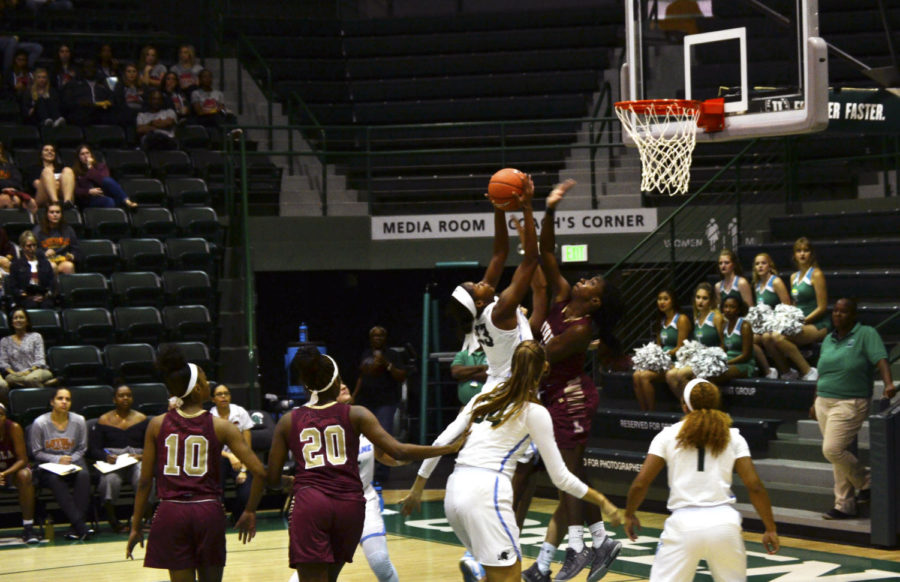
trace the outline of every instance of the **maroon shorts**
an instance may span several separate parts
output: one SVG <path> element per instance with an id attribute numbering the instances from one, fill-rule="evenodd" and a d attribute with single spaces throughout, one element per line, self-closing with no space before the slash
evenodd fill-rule
<path id="1" fill-rule="evenodd" d="M 587 375 L 583 374 L 565 384 L 542 387 L 542 401 L 550 413 L 552 418 L 555 438 L 559 449 L 572 449 L 585 444 L 590 435 L 593 418 L 599 405 L 599 396 L 595 386 Z"/>
<path id="2" fill-rule="evenodd" d="M 180 502 L 164 500 L 160 502 L 152 521 L 144 563 L 145 567 L 175 570 L 209 567 L 224 567 L 226 560 L 226 542 L 225 538 L 226 522 L 225 512 L 220 500 Z"/>
<path id="3" fill-rule="evenodd" d="M 300 564 L 311 563 L 338 563 L 351 562 L 356 548 L 361 538 L 365 516 L 365 499 L 361 496 L 351 500 L 332 497 L 326 493 L 311 487 L 304 487 L 295 491 L 289 531 L 290 542 L 289 553 L 290 567 L 296 569 Z"/>

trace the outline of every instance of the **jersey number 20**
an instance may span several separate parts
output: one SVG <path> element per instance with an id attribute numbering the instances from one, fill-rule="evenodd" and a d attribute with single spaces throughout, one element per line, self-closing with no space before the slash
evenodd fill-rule
<path id="1" fill-rule="evenodd" d="M 173 433 L 166 437 L 164 442 L 166 450 L 166 463 L 164 467 L 164 475 L 177 476 L 183 471 L 189 477 L 201 477 L 207 473 L 208 441 L 203 435 L 190 435 L 184 439 L 184 454 L 183 467 L 179 467 L 177 463 L 180 435 Z"/>
<path id="2" fill-rule="evenodd" d="M 303 445 L 302 451 L 306 469 L 310 469 L 325 466 L 326 459 L 331 466 L 346 464 L 347 460 L 345 431 L 340 425 L 329 425 L 322 432 L 317 428 L 306 428 L 300 434 L 300 440 Z"/>

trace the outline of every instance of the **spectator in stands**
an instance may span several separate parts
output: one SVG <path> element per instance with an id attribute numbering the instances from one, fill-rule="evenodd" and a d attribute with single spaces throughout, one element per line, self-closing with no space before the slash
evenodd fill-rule
<path id="1" fill-rule="evenodd" d="M 857 503 L 867 503 L 870 499 L 871 476 L 869 471 L 854 453 L 856 436 L 867 418 L 873 391 L 874 373 L 876 368 L 884 385 L 884 397 L 890 399 L 896 394 L 886 350 L 878 333 L 874 328 L 857 322 L 857 303 L 852 299 L 842 298 L 835 303 L 832 314 L 834 331 L 824 337 L 818 362 L 818 374 L 815 401 L 809 415 L 817 420 L 823 437 L 822 448 L 823 455 L 834 466 L 834 507 L 822 515 L 826 519 L 844 519 L 857 516 Z"/>
<path id="2" fill-rule="evenodd" d="M 55 88 L 60 89 L 73 79 L 78 76 L 72 58 L 72 51 L 70 46 L 66 44 L 61 44 L 58 49 L 54 64 L 52 81 Z"/>
<path id="3" fill-rule="evenodd" d="M 86 143 L 78 148 L 73 170 L 76 177 L 75 194 L 78 204 L 81 208 L 94 207 L 104 207 L 108 208 L 117 206 L 130 209 L 138 207 L 137 203 L 130 200 L 127 194 L 120 184 L 110 176 L 110 172 L 106 164 L 96 161 L 90 147 Z"/>
<path id="4" fill-rule="evenodd" d="M 0 401 L 0 490 L 8 489 L 11 485 L 17 490 L 23 521 L 23 533 L 22 540 L 28 544 L 36 544 L 41 540 L 35 533 L 33 529 L 35 498 L 34 489 L 32 485 L 32 474 L 25 441 L 24 431 L 19 424 L 7 418 L 7 403 Z"/>
<path id="5" fill-rule="evenodd" d="M 669 355 L 674 360 L 675 354 L 689 336 L 692 329 L 690 318 L 680 312 L 680 307 L 674 288 L 664 288 L 657 294 L 657 307 L 659 314 L 654 323 L 654 339 Z M 655 410 L 655 389 L 653 384 L 666 381 L 665 374 L 649 370 L 636 370 L 633 375 L 634 391 L 641 410 L 650 411 Z"/>
<path id="6" fill-rule="evenodd" d="M 774 261 L 768 253 L 761 253 L 754 256 L 753 285 L 755 297 L 755 305 L 767 305 L 773 309 L 780 304 L 791 305 L 790 295 L 784 283 L 778 274 Z M 754 334 L 754 354 L 757 362 L 764 376 L 770 379 L 777 379 L 779 370 L 770 367 L 766 356 L 764 348 L 766 334 Z"/>
<path id="7" fill-rule="evenodd" d="M 724 374 L 709 379 L 714 383 L 719 384 L 726 383 L 737 378 L 747 378 L 755 376 L 757 372 L 756 365 L 753 355 L 753 335 L 750 323 L 744 320 L 748 308 L 739 295 L 730 295 L 722 302 L 722 312 L 725 320 L 723 325 L 722 334 L 723 340 L 722 347 L 727 357 L 727 370 Z"/>
<path id="8" fill-rule="evenodd" d="M 0 53 L 2 53 L 2 72 L 5 80 L 7 75 L 11 72 L 15 54 L 19 51 L 25 51 L 27 55 L 27 65 L 30 70 L 34 67 L 43 50 L 42 44 L 30 42 L 21 42 L 18 36 L 0 35 Z"/>
<path id="9" fill-rule="evenodd" d="M 229 112 L 224 101 L 224 97 L 221 91 L 213 89 L 213 79 L 212 72 L 204 68 L 199 75 L 199 87 L 191 95 L 191 102 L 198 123 L 207 126 L 221 126 L 227 124 L 236 124 L 237 120 L 235 116 Z"/>
<path id="10" fill-rule="evenodd" d="M 6 152 L 4 144 L 0 141 L 0 208 L 11 208 L 24 207 L 33 213 L 37 211 L 37 206 L 33 198 L 24 191 L 22 175 L 18 168 L 12 161 Z M 4 256 L 8 254 L 9 241 L 5 237 L 5 232 L 0 244 L 0 266 L 4 271 L 8 271 L 8 261 L 4 264 Z"/>
<path id="11" fill-rule="evenodd" d="M 62 90 L 61 97 L 64 113 L 68 122 L 81 127 L 97 124 L 111 124 L 118 121 L 113 106 L 113 94 L 106 82 L 98 78 L 96 63 L 91 59 L 87 59 L 83 62 L 81 75 L 69 81 Z"/>
<path id="12" fill-rule="evenodd" d="M 487 379 L 487 370 L 486 355 L 481 346 L 477 345 L 471 350 L 465 347 L 457 353 L 451 364 L 451 375 L 458 383 L 458 398 L 461 405 L 465 405 L 473 397 L 478 395 Z"/>
<path id="13" fill-rule="evenodd" d="M 103 80 L 114 79 L 118 80 L 119 74 L 119 62 L 113 55 L 112 45 L 105 43 L 99 48 L 96 61 L 98 78 Z M 113 89 L 112 84 L 109 89 Z"/>
<path id="14" fill-rule="evenodd" d="M 61 103 L 57 90 L 51 86 L 48 72 L 43 68 L 37 68 L 34 72 L 33 82 L 30 88 L 22 95 L 21 106 L 24 121 L 33 125 L 59 127 L 67 122 L 61 112 Z"/>
<path id="15" fill-rule="evenodd" d="M 178 59 L 178 63 L 170 67 L 169 71 L 176 74 L 179 86 L 185 93 L 190 94 L 199 84 L 199 75 L 203 68 L 196 60 L 195 48 L 191 45 L 181 45 L 179 48 Z"/>
<path id="16" fill-rule="evenodd" d="M 703 282 L 698 285 L 695 291 L 693 306 L 694 325 L 692 339 L 707 347 L 721 347 L 723 338 L 722 333 L 724 325 L 724 317 L 713 304 L 713 288 L 709 283 Z M 666 374 L 666 381 L 675 397 L 680 400 L 685 386 L 695 375 L 693 370 L 689 365 L 679 368 L 672 368 Z"/>
<path id="17" fill-rule="evenodd" d="M 723 279 L 715 284 L 715 306 L 721 310 L 725 298 L 732 296 L 739 296 L 744 304 L 748 306 L 753 304 L 753 298 L 751 285 L 742 275 L 742 268 L 735 253 L 728 249 L 723 249 L 720 253 L 718 259 L 718 267 Z"/>
<path id="18" fill-rule="evenodd" d="M 70 411 L 72 400 L 71 392 L 65 388 L 58 388 L 50 401 L 51 411 L 38 417 L 31 426 L 28 443 L 31 454 L 38 463 L 54 463 L 62 465 L 74 465 L 81 469 L 63 476 L 46 469 L 38 467 L 37 478 L 38 483 L 51 489 L 55 498 L 71 523 L 71 528 L 65 535 L 66 539 L 75 540 L 86 540 L 95 533 L 85 525 L 85 512 L 90 506 L 90 480 L 84 458 L 87 447 L 87 431 L 84 417 Z"/>
<path id="19" fill-rule="evenodd" d="M 801 379 L 807 381 L 815 381 L 818 377 L 817 369 L 809 364 L 801 353 L 799 347 L 822 341 L 828 333 L 830 326 L 830 319 L 827 315 L 827 288 L 824 274 L 819 266 L 810 241 L 804 236 L 795 241 L 793 248 L 793 260 L 798 269 L 791 277 L 791 295 L 794 305 L 801 309 L 805 318 L 803 327 L 800 333 L 790 336 L 785 336 L 778 333 L 769 334 L 765 340 L 766 351 L 772 358 L 781 377 L 785 379 Z M 795 370 L 789 370 L 789 363 L 794 364 Z"/>
<path id="20" fill-rule="evenodd" d="M 66 223 L 61 205 L 55 202 L 48 205 L 46 213 L 40 216 L 38 224 L 33 228 L 33 232 L 44 255 L 51 264 L 55 273 L 60 274 L 75 274 L 75 262 L 78 255 L 78 238 L 73 228 Z"/>
<path id="21" fill-rule="evenodd" d="M 138 68 L 132 63 L 127 63 L 123 70 L 123 76 L 115 86 L 114 95 L 115 108 L 119 119 L 119 123 L 125 127 L 134 127 L 135 121 L 138 114 L 145 107 L 144 92 L 144 86 L 141 78 L 138 73 Z"/>
<path id="22" fill-rule="evenodd" d="M 40 160 L 41 173 L 39 177 L 32 183 L 36 193 L 35 200 L 38 206 L 45 206 L 52 202 L 62 202 L 65 207 L 73 206 L 74 201 L 75 175 L 71 168 L 63 167 L 58 159 L 55 146 L 46 143 L 41 149 Z"/>
<path id="23" fill-rule="evenodd" d="M 12 68 L 6 77 L 8 85 L 18 100 L 22 98 L 30 87 L 33 80 L 33 76 L 31 68 L 28 63 L 28 53 L 21 49 L 17 49 L 14 56 Z"/>
<path id="24" fill-rule="evenodd" d="M 70 11 L 74 8 L 72 0 L 26 0 L 26 6 L 36 14 L 41 10 L 66 11 Z"/>
<path id="25" fill-rule="evenodd" d="M 394 435 L 394 420 L 401 398 L 402 385 L 408 376 L 403 356 L 399 353 L 386 347 L 387 332 L 384 327 L 376 326 L 369 330 L 369 347 L 364 350 L 360 359 L 359 375 L 352 396 L 354 401 L 365 405 L 377 418 L 382 427 L 390 434 Z M 388 466 L 378 464 L 375 471 L 375 481 L 380 483 L 385 481 L 389 473 Z"/>
<path id="26" fill-rule="evenodd" d="M 18 306 L 26 309 L 43 308 L 53 308 L 56 288 L 56 278 L 51 264 L 43 255 L 37 252 L 37 241 L 33 232 L 25 230 L 19 237 L 20 255 L 12 261 L 10 267 L 9 284 L 8 288 L 13 300 Z"/>
<path id="27" fill-rule="evenodd" d="M 152 88 L 159 89 L 164 75 L 167 71 L 167 67 L 159 62 L 158 53 L 157 49 L 150 45 L 142 47 L 137 68 L 140 76 L 141 84 L 148 89 Z"/>
<path id="28" fill-rule="evenodd" d="M 236 494 L 235 502 L 232 511 L 232 521 L 236 521 L 243 512 L 249 498 L 253 478 L 247 473 L 247 468 L 240 460 L 227 446 L 223 446 L 222 453 L 223 461 L 220 465 L 222 474 L 221 482 L 224 487 L 227 478 L 232 478 L 235 484 Z M 250 431 L 254 425 L 246 409 L 238 405 L 231 403 L 231 393 L 227 386 L 220 384 L 215 389 L 212 395 L 214 406 L 210 411 L 212 415 L 229 421 L 237 427 L 247 445 L 251 447 L 251 436 Z"/>
<path id="29" fill-rule="evenodd" d="M 149 421 L 146 415 L 132 408 L 133 402 L 132 390 L 126 385 L 120 385 L 116 390 L 113 400 L 115 408 L 101 415 L 89 433 L 89 457 L 112 464 L 116 464 L 120 456 L 129 456 L 141 461 L 145 434 Z M 119 499 L 122 486 L 124 482 L 130 483 L 136 492 L 141 470 L 141 462 L 120 469 L 101 474 L 97 491 L 104 505 L 111 528 L 117 533 L 127 533 L 130 528 L 128 524 L 120 523 L 117 518 L 114 504 Z"/>
<path id="30" fill-rule="evenodd" d="M 138 114 L 136 120 L 136 130 L 141 142 L 141 148 L 146 151 L 161 150 L 173 150 L 178 148 L 178 144 L 175 138 L 174 128 L 177 122 L 176 112 L 170 108 L 163 108 L 165 102 L 162 93 L 154 88 L 149 94 L 148 98 L 149 110 Z"/>
<path id="31" fill-rule="evenodd" d="M 162 88 L 163 95 L 167 101 L 166 106 L 174 110 L 177 116 L 178 122 L 184 122 L 191 114 L 190 99 L 180 87 L 178 76 L 175 72 L 171 71 L 164 76 Z"/>
<path id="32" fill-rule="evenodd" d="M 32 331 L 30 317 L 24 308 L 14 308 L 10 315 L 10 321 L 13 334 L 0 339 L 0 371 L 4 376 L 0 390 L 24 387 L 35 387 L 45 385 L 53 379 L 53 373 L 47 368 L 43 339 L 39 333 Z"/>

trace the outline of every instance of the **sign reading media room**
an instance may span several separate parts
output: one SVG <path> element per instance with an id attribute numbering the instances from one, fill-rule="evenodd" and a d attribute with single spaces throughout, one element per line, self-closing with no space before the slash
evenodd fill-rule
<path id="1" fill-rule="evenodd" d="M 494 219 L 491 213 L 473 214 L 450 214 L 371 217 L 371 240 L 430 239 L 486 237 L 494 237 Z M 639 233 L 652 231 L 657 225 L 656 209 L 638 209 L 559 211 L 556 215 L 555 224 L 557 235 Z M 516 236 L 514 219 L 521 219 L 521 212 L 508 212 L 506 223 L 512 237 Z M 538 231 L 543 212 L 535 214 Z"/>

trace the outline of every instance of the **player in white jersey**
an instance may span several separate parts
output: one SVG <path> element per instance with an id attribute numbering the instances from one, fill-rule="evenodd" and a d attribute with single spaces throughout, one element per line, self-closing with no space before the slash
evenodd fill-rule
<path id="1" fill-rule="evenodd" d="M 533 184 L 529 175 L 526 182 L 526 189 L 520 197 L 523 218 L 521 242 L 525 257 L 515 271 L 509 285 L 496 297 L 496 291 L 509 251 L 509 238 L 505 212 L 494 208 L 494 237 L 492 257 L 481 281 L 477 282 L 465 282 L 455 288 L 447 308 L 458 324 L 462 335 L 466 336 L 463 349 L 474 349 L 474 342 L 480 344 L 485 353 L 488 366 L 487 379 L 481 393 L 489 392 L 499 383 L 509 377 L 511 357 L 515 347 L 522 341 L 533 337 L 527 320 L 519 309 L 519 305 L 529 290 L 531 278 L 539 263 L 537 241 L 532 206 Z"/>
<path id="2" fill-rule="evenodd" d="M 747 488 L 751 501 L 766 528 L 761 541 L 770 555 L 780 548 L 768 493 L 758 476 L 751 459 L 748 445 L 737 429 L 730 428 L 731 420 L 728 415 L 718 410 L 721 399 L 718 388 L 707 380 L 698 378 L 690 381 L 684 389 L 682 406 L 686 415 L 683 420 L 664 429 L 654 437 L 641 470 L 630 487 L 625 514 L 625 530 L 631 541 L 635 540 L 640 523 L 635 513 L 643 500 L 651 483 L 663 468 L 667 467 L 670 492 L 667 505 L 672 514 L 666 520 L 650 575 L 650 581 L 676 582 L 693 580 L 698 563 L 704 558 L 715 581 L 746 581 L 746 553 L 741 532 L 741 516 L 733 507 L 735 498 L 731 490 L 732 474 L 736 471 Z"/>
<path id="3" fill-rule="evenodd" d="M 512 376 L 490 393 L 484 393 L 469 401 L 457 417 L 437 438 L 435 442 L 452 441 L 469 428 L 470 432 L 466 443 L 457 455 L 455 468 L 447 482 L 444 506 L 447 518 L 458 538 L 485 568 L 489 582 L 519 580 L 521 573 L 521 553 L 514 511 L 511 478 L 518 460 L 526 450 L 530 439 L 536 444 L 554 485 L 572 495 L 602 507 L 615 526 L 620 516 L 618 509 L 600 493 L 590 488 L 567 469 L 554 439 L 550 414 L 537 400 L 539 381 L 549 368 L 543 348 L 535 340 L 527 340 L 518 345 L 512 358 Z M 424 462 L 415 483 L 403 504 L 403 512 L 407 515 L 418 507 L 426 480 L 437 463 Z"/>

